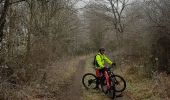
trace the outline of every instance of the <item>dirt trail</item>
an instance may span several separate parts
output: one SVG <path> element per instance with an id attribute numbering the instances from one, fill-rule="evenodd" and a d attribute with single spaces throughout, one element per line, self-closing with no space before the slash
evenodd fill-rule
<path id="1" fill-rule="evenodd" d="M 114 99 L 117 100 L 133 100 L 129 98 L 131 97 L 129 97 L 125 94 L 124 93 L 123 97 L 119 97 Z"/>
<path id="2" fill-rule="evenodd" d="M 75 67 L 77 68 L 76 71 L 72 77 L 72 83 L 68 86 L 68 90 L 65 91 L 65 94 L 63 99 L 61 100 L 80 100 L 82 95 L 81 82 L 81 78 L 83 77 L 81 77 L 84 71 L 85 60 L 83 59 L 82 58 L 79 62 L 79 64 Z"/>
<path id="3" fill-rule="evenodd" d="M 55 88 L 50 90 L 48 96 L 45 97 L 44 96 L 40 97 L 33 98 L 32 100 L 43 100 L 43 97 L 44 99 L 45 100 L 112 100 L 102 92 L 98 90 L 92 91 L 88 91 L 84 88 L 83 88 L 82 84 L 81 79 L 84 73 L 92 73 L 95 71 L 92 68 L 90 63 L 86 63 L 91 61 L 91 59 L 87 59 L 84 57 L 78 59 L 74 62 L 76 63 L 70 66 L 72 66 L 71 69 L 65 68 L 64 67 L 60 69 L 54 65 L 49 68 L 50 69 L 48 73 L 49 73 L 47 80 L 49 83 L 53 83 L 53 81 L 55 85 L 53 86 L 52 84 L 52 88 Z M 117 100 L 131 100 L 133 99 L 129 99 L 127 95 L 126 94 L 122 97 L 114 99 Z M 67 74 L 68 77 L 65 77 L 66 73 Z M 66 72 L 63 74 L 61 73 Z M 66 65 L 68 66 L 67 63 Z M 47 93 L 49 92 L 44 92 Z M 56 84 L 56 88 L 55 86 Z M 62 80 L 63 79 L 65 80 Z"/>
<path id="4" fill-rule="evenodd" d="M 89 94 L 87 95 L 91 95 L 91 97 L 87 98 L 81 98 L 85 95 L 87 94 L 83 94 L 83 90 L 84 91 L 82 87 L 81 79 L 84 73 L 85 69 L 85 64 L 86 60 L 82 58 L 76 66 L 76 70 L 72 76 L 71 75 L 71 79 L 69 83 L 65 82 L 67 83 L 63 84 L 64 85 L 60 87 L 60 93 L 58 95 L 58 99 L 56 100 L 83 100 L 81 99 L 86 100 L 113 100 L 109 98 L 100 91 L 99 91 L 95 93 L 91 93 L 90 91 L 85 91 Z M 132 100 L 128 98 L 129 97 L 125 95 L 123 97 L 115 98 L 115 100 Z"/>

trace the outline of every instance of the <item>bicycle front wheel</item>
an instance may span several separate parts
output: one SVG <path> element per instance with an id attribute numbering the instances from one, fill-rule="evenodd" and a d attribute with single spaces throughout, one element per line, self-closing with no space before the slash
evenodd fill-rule
<path id="1" fill-rule="evenodd" d="M 115 84 L 113 79 L 111 77 L 110 79 L 110 87 L 111 85 L 110 89 L 109 94 L 112 99 L 114 99 L 116 94 L 115 91 L 116 93 L 115 88 Z"/>
<path id="2" fill-rule="evenodd" d="M 107 82 L 105 78 L 103 77 L 102 77 L 101 81 L 100 85 L 101 84 L 102 91 L 106 94 L 113 99 L 115 98 L 115 84 L 113 80 L 111 79 L 109 79 L 110 83 L 109 81 L 110 85 L 110 88 L 108 90 L 107 83 Z"/>
<path id="3" fill-rule="evenodd" d="M 107 84 L 105 77 L 101 77 L 101 79 L 100 83 L 102 91 L 106 94 L 108 93 Z"/>
<path id="4" fill-rule="evenodd" d="M 111 77 L 113 78 L 115 85 L 115 90 L 116 92 L 120 92 L 124 91 L 126 87 L 126 83 L 123 77 L 122 77 L 118 75 L 115 75 Z"/>
<path id="5" fill-rule="evenodd" d="M 94 74 L 90 73 L 88 73 L 84 75 L 82 79 L 82 82 L 85 88 L 88 89 L 93 89 L 97 88 L 97 78 Z"/>

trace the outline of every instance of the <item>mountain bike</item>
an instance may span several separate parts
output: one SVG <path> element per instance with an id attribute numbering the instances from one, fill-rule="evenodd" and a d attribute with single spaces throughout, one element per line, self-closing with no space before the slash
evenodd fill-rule
<path id="1" fill-rule="evenodd" d="M 101 86 L 102 91 L 106 94 L 107 94 L 113 98 L 114 99 L 116 95 L 115 96 L 116 92 L 122 92 L 124 91 L 126 87 L 126 83 L 123 77 L 120 76 L 115 74 L 111 71 L 109 67 L 105 67 L 103 70 L 102 74 L 101 72 L 101 77 L 99 78 L 97 78 L 97 76 L 91 73 L 87 73 L 83 75 L 82 82 L 83 84 L 86 89 L 98 89 L 99 85 Z"/>

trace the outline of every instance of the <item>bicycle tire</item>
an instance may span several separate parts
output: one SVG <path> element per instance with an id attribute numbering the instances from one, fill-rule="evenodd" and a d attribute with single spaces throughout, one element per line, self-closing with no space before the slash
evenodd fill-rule
<path id="1" fill-rule="evenodd" d="M 97 78 L 94 74 L 90 73 L 86 73 L 85 75 L 84 73 L 82 80 L 83 86 L 87 89 L 96 89 L 98 85 L 97 86 L 98 82 L 97 84 Z M 87 80 L 88 77 L 92 77 L 91 78 Z M 93 84 L 92 85 L 92 83 L 93 83 Z"/>
<path id="2" fill-rule="evenodd" d="M 101 84 L 102 93 L 103 91 L 106 95 L 108 91 L 107 89 L 105 77 L 101 77 L 100 86 Z"/>
<path id="3" fill-rule="evenodd" d="M 110 91 L 110 96 L 113 100 L 115 98 L 116 94 L 115 88 L 115 84 L 112 78 L 110 78 L 110 85 L 111 87 L 109 91 Z"/>
<path id="4" fill-rule="evenodd" d="M 119 75 L 112 75 L 114 76 L 110 76 L 114 79 L 115 83 L 114 81 L 115 85 L 115 91 L 117 92 L 121 92 L 125 90 L 126 88 L 126 83 L 124 79 L 124 78 Z M 122 86 L 118 87 L 118 85 L 122 84 L 120 83 L 124 84 Z M 119 82 L 118 80 L 119 78 Z"/>
<path id="5" fill-rule="evenodd" d="M 107 87 L 105 77 L 103 77 L 102 76 L 101 81 L 100 85 L 101 83 L 101 88 L 104 93 L 113 99 L 115 98 L 115 93 L 116 95 L 115 90 L 115 84 L 113 80 L 111 78 L 110 81 L 110 89 L 108 91 Z"/>

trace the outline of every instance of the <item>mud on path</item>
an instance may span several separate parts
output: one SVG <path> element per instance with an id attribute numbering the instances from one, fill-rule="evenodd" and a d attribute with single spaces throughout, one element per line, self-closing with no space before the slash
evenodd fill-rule
<path id="1" fill-rule="evenodd" d="M 71 77 L 71 79 L 69 83 L 65 82 L 67 83 L 63 84 L 64 85 L 60 87 L 60 92 L 63 92 L 60 94 L 58 94 L 58 99 L 56 100 L 80 100 L 82 95 L 82 88 L 81 81 L 82 75 L 84 71 L 85 61 L 85 59 L 81 59 L 76 67 L 76 71 L 74 73 Z"/>

